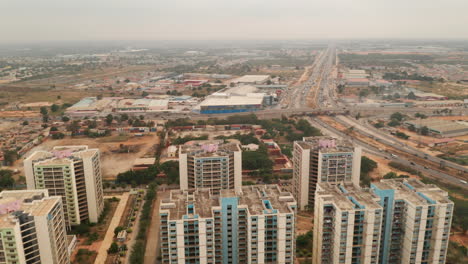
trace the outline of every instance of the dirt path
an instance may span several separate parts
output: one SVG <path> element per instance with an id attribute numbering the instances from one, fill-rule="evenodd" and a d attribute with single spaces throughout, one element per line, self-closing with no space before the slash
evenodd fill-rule
<path id="1" fill-rule="evenodd" d="M 107 251 L 114 240 L 114 230 L 118 225 L 125 209 L 129 197 L 129 193 L 128 192 L 118 197 L 120 200 L 110 224 L 108 228 L 105 236 L 99 248 L 98 254 L 96 258 L 94 263 L 97 264 L 105 263 L 105 262 L 107 258 Z"/>
<path id="2" fill-rule="evenodd" d="M 159 215 L 159 206 L 161 199 L 165 199 L 165 196 L 169 194 L 169 190 L 164 192 L 157 192 L 157 199 L 154 204 L 151 219 L 152 219 L 151 224 L 149 228 L 148 237 L 146 245 L 144 264 L 157 264 L 157 258 L 159 254 Z"/>

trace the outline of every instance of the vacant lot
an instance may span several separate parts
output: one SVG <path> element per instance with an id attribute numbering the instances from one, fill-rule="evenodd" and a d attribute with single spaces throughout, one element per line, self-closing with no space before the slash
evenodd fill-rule
<path id="1" fill-rule="evenodd" d="M 118 173 L 126 171 L 132 167 L 135 160 L 136 159 L 143 156 L 147 153 L 151 155 L 154 151 L 153 146 L 159 143 L 159 138 L 156 134 L 142 137 L 130 137 L 126 138 L 121 136 L 114 136 L 97 139 L 85 138 L 69 138 L 69 137 L 59 140 L 47 140 L 40 145 L 32 149 L 29 153 L 38 150 L 50 150 L 55 146 L 78 145 L 86 145 L 92 148 L 98 148 L 101 153 L 101 162 L 103 177 L 106 179 L 111 180 L 115 178 Z M 121 145 L 129 148 L 132 152 L 119 153 L 121 150 Z M 15 164 L 18 169 L 22 169 L 22 161 L 20 160 Z"/>

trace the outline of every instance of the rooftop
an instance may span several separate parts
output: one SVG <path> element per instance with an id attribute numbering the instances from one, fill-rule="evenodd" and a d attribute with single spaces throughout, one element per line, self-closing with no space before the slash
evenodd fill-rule
<path id="1" fill-rule="evenodd" d="M 262 105 L 263 103 L 263 97 L 257 96 L 236 96 L 238 95 L 231 96 L 227 94 L 224 95 L 216 96 L 210 96 L 205 99 L 201 104 L 200 102 L 200 106 L 210 106 L 239 105 Z"/>
<path id="2" fill-rule="evenodd" d="M 268 75 L 245 75 L 243 76 L 242 76 L 232 80 L 231 82 L 236 83 L 261 83 L 266 81 L 271 77 Z"/>
<path id="3" fill-rule="evenodd" d="M 227 155 L 232 152 L 241 151 L 239 145 L 234 143 L 222 143 L 217 140 L 202 140 L 198 141 L 192 141 L 188 144 L 182 145 L 179 150 L 181 154 L 187 153 L 189 155 L 199 157 L 204 157 L 223 156 Z"/>
<path id="4" fill-rule="evenodd" d="M 288 192 L 282 192 L 277 185 L 252 185 L 252 186 L 243 186 L 241 192 L 237 193 L 233 190 L 222 190 L 218 196 L 211 193 L 210 189 L 193 189 L 184 191 L 180 190 L 175 190 L 171 191 L 169 198 L 161 200 L 160 209 L 161 212 L 168 211 L 170 220 L 175 220 L 182 219 L 184 215 L 187 215 L 187 206 L 192 203 L 194 207 L 194 214 L 202 218 L 213 218 L 213 211 L 216 207 L 220 207 L 222 198 L 238 198 L 238 206 L 247 208 L 251 215 L 260 215 L 266 213 L 273 213 L 275 209 L 279 213 L 293 213 L 294 211 L 290 206 L 295 205 L 295 201 L 292 195 Z M 264 202 L 269 200 L 269 204 Z"/>
<path id="5" fill-rule="evenodd" d="M 323 201 L 335 204 L 336 207 L 342 210 L 378 209 L 382 207 L 378 204 L 379 197 L 371 192 L 369 189 L 364 189 L 351 183 L 343 183 L 335 185 L 328 183 L 319 183 L 317 189 L 317 199 L 322 199 Z"/>
<path id="6" fill-rule="evenodd" d="M 43 165 L 58 165 L 67 164 L 71 162 L 72 160 L 77 159 L 89 158 L 95 155 L 100 151 L 97 149 L 90 149 L 86 146 L 55 146 L 52 151 L 36 151 L 24 160 L 27 161 L 31 160 L 34 164 Z"/>
<path id="7" fill-rule="evenodd" d="M 300 145 L 302 149 L 312 149 L 319 150 L 323 153 L 346 152 L 350 152 L 354 151 L 354 146 L 350 141 L 346 140 L 340 140 L 332 137 L 326 136 L 317 136 L 315 137 L 304 137 L 302 141 L 296 141 L 296 143 Z"/>
<path id="8" fill-rule="evenodd" d="M 448 193 L 444 191 L 435 185 L 431 184 L 425 184 L 417 179 L 411 178 L 406 179 L 392 179 L 382 180 L 379 182 L 371 183 L 376 187 L 383 190 L 394 189 L 395 191 L 395 199 L 404 199 L 414 204 L 418 205 L 437 204 L 441 204 L 452 203 L 448 197 Z"/>
<path id="9" fill-rule="evenodd" d="M 452 121 L 447 120 L 435 119 L 421 119 L 423 120 L 418 120 L 408 121 L 405 123 L 412 124 L 417 128 L 427 126 L 429 129 L 438 131 L 442 133 L 446 132 L 444 133 L 455 131 L 459 131 L 467 130 L 468 133 L 468 126 Z"/>
<path id="10" fill-rule="evenodd" d="M 13 213 L 18 211 L 25 212 L 32 216 L 45 216 L 49 214 L 52 209 L 61 199 L 59 196 L 49 197 L 47 190 L 14 190 L 12 191 L 4 191 L 0 193 L 0 228 L 10 228 L 17 224 Z"/>

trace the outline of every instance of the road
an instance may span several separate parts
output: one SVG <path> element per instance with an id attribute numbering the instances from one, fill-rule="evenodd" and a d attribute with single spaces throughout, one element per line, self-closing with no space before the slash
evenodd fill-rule
<path id="1" fill-rule="evenodd" d="M 103 241 L 100 246 L 97 256 L 94 263 L 99 264 L 105 263 L 108 255 L 107 251 L 114 240 L 114 229 L 119 225 L 121 218 L 123 214 L 129 197 L 129 193 L 127 192 L 117 197 L 121 199 L 120 200 L 108 228 Z"/>
<path id="2" fill-rule="evenodd" d="M 432 156 L 409 145 L 403 143 L 382 131 L 368 124 L 363 124 L 352 118 L 343 116 L 339 116 L 336 118 L 342 121 L 360 131 L 362 134 L 376 138 L 381 142 L 387 145 L 389 145 L 402 151 L 404 151 L 417 157 L 425 157 L 428 161 L 433 162 L 439 164 L 443 163 L 447 167 L 449 167 L 460 171 L 460 174 L 464 173 L 468 173 L 468 168 L 455 163 Z"/>
<path id="3" fill-rule="evenodd" d="M 157 199 L 153 206 L 153 209 L 151 219 L 154 219 L 151 222 L 148 233 L 145 253 L 144 264 L 153 264 L 157 263 L 157 259 L 159 255 L 159 216 L 159 205 L 162 199 L 167 198 L 166 195 L 168 195 L 168 191 L 164 192 L 159 190 L 157 194 Z"/>
<path id="4" fill-rule="evenodd" d="M 384 158 L 393 161 L 400 163 L 413 168 L 423 173 L 430 178 L 441 180 L 462 188 L 468 189 L 468 185 L 461 183 L 459 178 L 450 175 L 437 170 L 432 169 L 427 167 L 423 164 L 419 164 L 414 162 L 414 166 L 408 159 L 394 155 L 390 153 L 384 152 L 380 150 L 376 147 L 365 142 L 361 140 L 347 135 L 325 122 L 319 119 L 313 119 L 311 122 L 312 125 L 317 124 L 326 130 L 331 132 L 337 136 L 341 138 L 347 139 L 360 146 L 365 150 L 373 154 Z"/>

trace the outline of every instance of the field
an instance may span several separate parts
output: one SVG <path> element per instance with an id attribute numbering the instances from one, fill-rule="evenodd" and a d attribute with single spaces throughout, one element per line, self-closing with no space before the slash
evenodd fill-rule
<path id="1" fill-rule="evenodd" d="M 468 85 L 464 84 L 460 84 L 447 82 L 442 83 L 438 82 L 433 82 L 432 84 L 428 82 L 422 82 L 417 85 L 409 84 L 406 86 L 410 87 L 415 88 L 422 91 L 434 93 L 447 96 L 453 99 L 457 99 L 468 98 Z"/>

